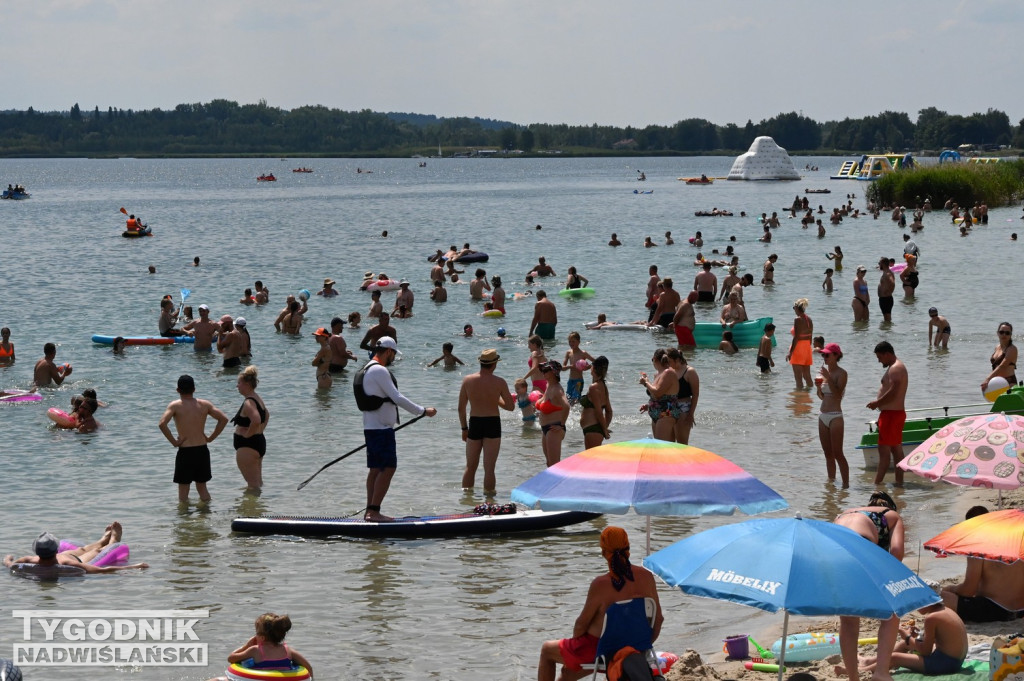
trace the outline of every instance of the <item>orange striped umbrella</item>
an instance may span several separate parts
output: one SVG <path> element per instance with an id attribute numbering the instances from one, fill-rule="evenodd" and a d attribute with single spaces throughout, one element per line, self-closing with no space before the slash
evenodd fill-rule
<path id="1" fill-rule="evenodd" d="M 958 555 L 979 558 L 1007 563 L 1011 563 L 1024 559 L 1024 509 L 1008 509 L 983 514 L 956 524 L 925 543 L 923 547 L 936 552 L 939 556 Z"/>

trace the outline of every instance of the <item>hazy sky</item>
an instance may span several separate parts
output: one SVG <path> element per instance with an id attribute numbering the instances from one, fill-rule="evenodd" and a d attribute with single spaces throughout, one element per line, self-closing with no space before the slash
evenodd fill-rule
<path id="1" fill-rule="evenodd" d="M 629 2 L 600 0 L 205 0 L 31 0 L 7 4 L 0 30 L 0 62 L 7 77 L 0 93 L 0 109 L 66 110 L 77 101 L 82 108 L 163 109 L 220 98 L 251 104 L 261 99 L 284 110 L 314 103 L 347 110 L 401 111 L 450 116 L 479 116 L 517 122 L 624 125 L 669 124 L 694 116 L 720 124 L 758 120 L 797 110 L 819 121 L 874 115 L 885 110 L 907 112 L 914 121 L 920 109 L 933 106 L 950 113 L 968 114 L 993 108 L 1006 112 L 1014 125 L 1024 116 L 1019 49 L 1024 33 L 1024 3 L 1020 0 L 861 0 L 731 0 Z"/>

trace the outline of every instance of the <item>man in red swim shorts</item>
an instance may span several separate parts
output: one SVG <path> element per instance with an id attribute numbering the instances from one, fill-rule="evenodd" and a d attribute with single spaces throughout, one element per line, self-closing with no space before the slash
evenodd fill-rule
<path id="1" fill-rule="evenodd" d="M 698 295 L 697 291 L 691 291 L 686 298 L 679 303 L 675 311 L 672 322 L 679 347 L 685 349 L 691 349 L 696 348 L 696 343 L 694 335 L 695 323 L 695 314 L 693 304 L 698 299 Z"/>
<path id="2" fill-rule="evenodd" d="M 580 667 L 585 664 L 591 664 L 595 661 L 597 644 L 603 624 L 606 607 L 617 601 L 648 597 L 653 599 L 656 605 L 656 613 L 651 640 L 656 640 L 660 632 L 663 618 L 654 577 L 647 569 L 630 563 L 628 535 L 622 528 L 611 526 L 602 531 L 600 542 L 602 553 L 608 563 L 608 571 L 592 581 L 582 610 L 574 625 L 573 638 L 546 641 L 542 646 L 538 668 L 538 681 L 554 681 L 556 664 L 563 664 L 559 681 L 575 681 L 591 674 Z"/>
<path id="3" fill-rule="evenodd" d="M 877 409 L 881 412 L 877 421 L 878 437 L 879 463 L 874 483 L 879 485 L 883 482 L 888 469 L 890 454 L 893 459 L 896 485 L 903 485 L 903 470 L 897 466 L 904 456 L 902 445 L 904 424 L 906 420 L 905 397 L 908 386 L 908 374 L 906 366 L 896 357 L 892 344 L 883 341 L 877 344 L 874 351 L 878 360 L 886 369 L 882 377 L 878 397 L 866 405 L 868 409 Z"/>

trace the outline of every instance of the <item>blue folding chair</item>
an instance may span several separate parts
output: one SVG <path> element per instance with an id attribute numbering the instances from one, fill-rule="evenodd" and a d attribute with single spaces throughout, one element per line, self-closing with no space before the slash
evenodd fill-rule
<path id="1" fill-rule="evenodd" d="M 652 669 L 658 669 L 659 665 L 653 646 L 653 626 L 657 613 L 654 599 L 637 597 L 631 600 L 619 601 L 608 607 L 605 613 L 602 632 L 597 645 L 597 652 L 592 680 L 596 680 L 598 672 L 604 672 L 616 653 L 628 646 L 642 653 Z M 659 674 L 654 678 L 663 678 Z"/>

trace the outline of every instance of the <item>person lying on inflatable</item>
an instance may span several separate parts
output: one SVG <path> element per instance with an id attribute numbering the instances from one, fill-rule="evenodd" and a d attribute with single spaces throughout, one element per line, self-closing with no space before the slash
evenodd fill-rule
<path id="1" fill-rule="evenodd" d="M 60 543 L 54 535 L 48 532 L 41 533 L 33 543 L 34 556 L 26 556 L 16 559 L 11 554 L 4 557 L 4 566 L 9 568 L 18 564 L 33 564 L 43 566 L 64 565 L 82 569 L 88 574 L 106 573 L 128 569 L 144 569 L 150 567 L 146 562 L 128 565 L 119 565 L 97 566 L 90 563 L 107 547 L 120 542 L 122 531 L 121 524 L 116 521 L 107 526 L 101 539 L 85 546 L 59 552 Z"/>

